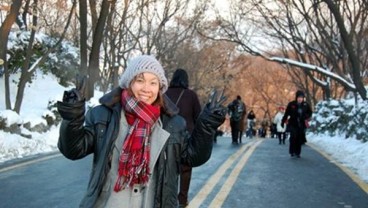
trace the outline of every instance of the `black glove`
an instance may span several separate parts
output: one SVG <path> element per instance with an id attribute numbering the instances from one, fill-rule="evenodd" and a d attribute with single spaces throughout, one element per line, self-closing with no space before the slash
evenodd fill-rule
<path id="1" fill-rule="evenodd" d="M 228 97 L 224 96 L 224 90 L 222 90 L 221 94 L 218 93 L 216 89 L 213 89 L 209 97 L 208 103 L 206 105 L 207 110 L 214 114 L 225 117 L 227 110 L 227 108 L 222 105 L 226 100 L 227 98 Z"/>
<path id="2" fill-rule="evenodd" d="M 57 104 L 57 108 L 59 113 L 63 119 L 68 120 L 84 119 L 83 114 L 84 116 L 85 108 L 85 99 L 84 94 L 86 86 L 86 79 L 87 79 L 84 75 L 84 77 L 77 76 L 76 79 L 76 88 L 74 88 L 68 91 L 64 91 L 62 102 L 58 101 Z"/>
<path id="3" fill-rule="evenodd" d="M 85 99 L 85 98 L 86 80 L 87 80 L 86 76 L 84 76 L 82 77 L 77 75 L 76 80 L 76 87 L 68 91 L 64 91 L 63 100 L 64 103 L 68 103 L 71 104 L 86 100 Z"/>
<path id="4" fill-rule="evenodd" d="M 281 126 L 283 129 L 285 125 L 284 122 L 281 122 Z"/>

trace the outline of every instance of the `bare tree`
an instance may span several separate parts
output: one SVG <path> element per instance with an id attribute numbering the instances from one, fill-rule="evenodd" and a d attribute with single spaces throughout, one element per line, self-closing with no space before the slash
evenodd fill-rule
<path id="1" fill-rule="evenodd" d="M 203 13 L 201 12 L 206 4 L 199 1 L 195 2 L 186 0 L 172 0 L 156 1 L 142 0 L 137 6 L 137 18 L 136 20 L 137 26 L 133 28 L 129 28 L 134 38 L 137 42 L 138 50 L 145 54 L 154 54 L 164 63 L 170 59 L 170 53 L 176 50 L 176 47 L 185 40 L 192 35 L 194 22 L 197 22 Z M 195 6 L 193 13 L 189 8 L 190 3 Z"/>
<path id="2" fill-rule="evenodd" d="M 349 91 L 359 92 L 362 98 L 366 99 L 366 91 L 361 85 L 365 72 L 363 68 L 356 65 L 366 63 L 364 55 L 359 57 L 350 54 L 343 40 L 344 29 L 349 28 L 348 37 L 359 37 L 358 40 L 365 40 L 363 31 L 367 31 L 366 16 L 367 10 L 364 1 L 340 1 L 334 3 L 329 1 L 328 8 L 322 1 L 306 0 L 286 1 L 280 0 L 271 2 L 254 0 L 249 2 L 239 1 L 233 2 L 230 12 L 227 16 L 219 14 L 216 19 L 218 26 L 216 35 L 209 35 L 204 24 L 199 27 L 202 33 L 213 39 L 230 41 L 238 44 L 242 50 L 256 56 L 261 56 L 268 60 L 304 69 L 299 72 L 304 73 L 309 82 L 313 82 L 324 90 L 326 97 L 330 96 L 330 86 L 336 86 L 330 83 L 335 81 Z M 258 46 L 264 43 L 259 36 L 279 44 L 268 44 L 266 49 Z M 360 48 L 355 41 L 349 41 L 353 44 L 352 48 Z M 339 23 L 338 16 L 348 19 Z M 356 57 L 355 65 L 351 65 L 353 60 L 348 57 Z M 280 57 L 280 48 L 284 55 Z M 310 88 L 306 84 L 304 88 Z M 335 12 L 331 11 L 335 8 Z"/>
<path id="3" fill-rule="evenodd" d="M 253 109 L 257 115 L 262 115 L 263 119 L 269 120 L 275 115 L 273 114 L 278 106 L 285 106 L 289 100 L 294 94 L 295 88 L 290 77 L 288 75 L 287 71 L 281 69 L 283 68 L 279 64 L 270 62 L 259 57 L 249 56 L 241 56 L 235 61 L 240 63 L 249 62 L 249 65 L 238 64 L 237 71 L 240 71 L 235 75 L 239 78 L 231 82 L 230 88 L 233 89 L 231 96 L 240 95 L 248 107 L 248 109 Z"/>
<path id="4" fill-rule="evenodd" d="M 109 14 L 107 21 L 103 44 L 104 57 L 103 66 L 100 76 L 100 85 L 103 91 L 107 91 L 109 89 L 114 88 L 118 86 L 118 82 L 119 74 L 123 68 L 125 68 L 127 61 L 130 56 L 137 48 L 138 40 L 135 35 L 141 32 L 138 26 L 138 30 L 133 30 L 136 24 L 138 18 L 136 17 L 137 9 L 133 3 L 128 0 L 124 0 L 123 4 L 112 4 L 111 12 Z"/>
<path id="5" fill-rule="evenodd" d="M 88 43 L 87 45 L 88 39 L 88 23 L 87 19 L 88 13 L 87 0 L 80 0 L 79 3 L 79 12 L 80 32 L 79 44 L 80 48 L 80 68 L 81 74 L 85 75 L 89 74 L 87 73 L 88 63 Z"/>
<path id="6" fill-rule="evenodd" d="M 196 2 L 194 6 L 194 12 L 190 13 L 188 6 L 190 1 L 180 0 L 150 1 L 144 0 L 136 2 L 125 0 L 123 4 L 116 5 L 112 10 L 108 19 L 104 42 L 104 61 L 101 80 L 104 91 L 111 87 L 117 87 L 118 72 L 124 69 L 128 59 L 138 53 L 145 54 L 154 54 L 163 64 L 165 68 L 170 68 L 177 63 L 174 55 L 180 48 L 185 41 L 193 36 L 194 29 L 193 24 L 199 20 L 202 14 L 201 12 L 205 4 Z"/>
<path id="7" fill-rule="evenodd" d="M 365 100 L 367 99 L 367 91 L 364 86 L 362 78 L 362 74 L 364 74 L 360 60 L 363 59 L 366 61 L 366 51 L 363 57 L 359 57 L 358 52 L 361 51 L 359 43 L 367 38 L 366 34 L 362 36 L 358 34 L 368 29 L 367 21 L 368 13 L 368 5 L 366 1 L 355 1 L 348 3 L 346 2 L 341 5 L 337 5 L 341 3 L 334 1 L 328 0 L 324 0 L 335 19 L 337 26 L 339 30 L 343 45 L 345 48 L 348 58 L 349 75 L 351 75 L 357 91 L 361 97 Z M 348 26 L 345 22 L 343 16 L 348 17 Z M 351 27 L 349 32 L 347 27 Z M 368 50 L 367 46 L 364 50 Z M 354 12 L 356 8 L 358 11 Z"/>
<path id="8" fill-rule="evenodd" d="M 6 56 L 8 37 L 9 39 L 9 34 L 12 26 L 16 20 L 22 5 L 22 0 L 14 0 L 12 4 L 9 12 L 2 24 L 0 28 L 0 59 L 3 60 L 2 63 L 4 68 L 5 98 L 5 103 L 6 109 L 11 109 L 10 95 L 9 88 L 9 75 Z"/>
<path id="9" fill-rule="evenodd" d="M 70 20 L 74 10 L 76 1 L 74 1 L 74 5 L 72 6 L 71 11 L 63 32 L 58 40 L 52 47 L 48 48 L 42 56 L 32 63 L 31 58 L 34 52 L 33 49 L 35 42 L 35 37 L 37 29 L 38 11 L 38 1 L 34 0 L 32 4 L 32 19 L 31 26 L 26 27 L 31 28 L 31 32 L 29 38 L 28 45 L 26 51 L 26 57 L 23 63 L 21 70 L 21 75 L 19 79 L 18 84 L 17 92 L 14 106 L 13 110 L 18 113 L 20 112 L 22 102 L 26 84 L 31 81 L 31 78 L 36 70 L 40 65 L 44 63 L 50 53 L 51 53 L 60 45 L 63 40 L 66 31 L 70 22 Z M 8 103 L 7 109 L 11 109 L 10 96 L 6 96 L 6 103 Z M 5 91 L 9 93 L 9 85 L 5 85 Z"/>
<path id="10" fill-rule="evenodd" d="M 96 26 L 94 29 L 93 36 L 92 45 L 89 57 L 88 74 L 89 75 L 87 93 L 87 99 L 93 97 L 94 94 L 95 84 L 99 79 L 100 73 L 99 75 L 100 65 L 99 67 L 100 61 L 100 49 L 102 44 L 106 23 L 107 18 L 110 11 L 111 4 L 116 2 L 115 1 L 107 0 L 103 0 L 101 5 L 100 14 L 97 21 Z"/>
<path id="11" fill-rule="evenodd" d="M 235 46 L 233 44 L 225 42 L 214 42 L 203 38 L 197 35 L 181 44 L 177 51 L 173 52 L 173 60 L 177 60 L 170 67 L 172 73 L 177 68 L 183 68 L 187 70 L 191 81 L 191 88 L 196 91 L 203 103 L 205 102 L 212 88 L 225 89 L 227 94 L 229 94 L 231 89 L 227 87 L 229 82 L 236 72 L 232 71 L 225 71 L 228 69 L 231 58 L 235 50 Z"/>

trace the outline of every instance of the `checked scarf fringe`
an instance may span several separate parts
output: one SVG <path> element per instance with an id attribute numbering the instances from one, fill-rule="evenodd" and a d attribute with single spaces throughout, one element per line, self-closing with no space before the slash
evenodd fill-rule
<path id="1" fill-rule="evenodd" d="M 117 192 L 127 187 L 131 187 L 135 184 L 144 184 L 148 182 L 149 176 L 149 165 L 151 141 L 150 137 L 151 129 L 154 124 L 160 116 L 160 107 L 147 104 L 138 100 L 132 96 L 129 95 L 127 90 L 123 90 L 121 98 L 122 105 L 125 111 L 125 115 L 130 126 L 128 134 L 122 147 L 122 151 L 119 159 L 118 178 L 115 184 L 114 191 Z"/>

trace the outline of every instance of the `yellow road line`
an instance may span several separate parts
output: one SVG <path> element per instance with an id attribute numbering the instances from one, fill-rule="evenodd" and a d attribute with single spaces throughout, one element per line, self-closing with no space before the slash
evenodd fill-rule
<path id="1" fill-rule="evenodd" d="M 251 146 L 255 143 L 255 140 L 253 140 L 240 148 L 240 149 L 228 158 L 218 169 L 211 177 L 202 188 L 190 202 L 188 206 L 188 208 L 198 208 L 203 202 L 211 192 L 215 186 L 219 181 L 225 173 L 239 157 L 242 154 Z"/>
<path id="2" fill-rule="evenodd" d="M 210 207 L 216 208 L 220 208 L 226 199 L 236 181 L 237 180 L 240 173 L 243 169 L 245 165 L 249 158 L 257 147 L 263 140 L 259 140 L 253 145 L 251 147 L 242 157 L 240 161 L 237 164 L 225 182 L 220 190 L 217 194 L 214 199 L 209 206 Z"/>
<path id="3" fill-rule="evenodd" d="M 25 166 L 35 163 L 51 159 L 56 157 L 60 157 L 62 155 L 60 154 L 54 154 L 52 155 L 46 156 L 36 159 L 28 160 L 30 161 L 23 162 L 13 165 L 0 169 L 0 173 L 8 171 Z"/>
<path id="4" fill-rule="evenodd" d="M 308 143 L 308 147 L 309 146 L 318 152 L 323 156 L 330 161 L 334 161 L 334 164 L 338 167 L 350 177 L 360 188 L 368 194 L 368 183 L 365 182 L 358 177 L 360 176 L 358 176 L 349 169 L 341 164 L 330 156 L 318 148 L 317 146 L 310 143 Z"/>

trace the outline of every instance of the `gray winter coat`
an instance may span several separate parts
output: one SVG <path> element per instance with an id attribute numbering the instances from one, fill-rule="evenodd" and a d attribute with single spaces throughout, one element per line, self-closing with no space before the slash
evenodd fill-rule
<path id="1" fill-rule="evenodd" d="M 66 157 L 72 160 L 80 159 L 90 154 L 94 154 L 92 170 L 87 191 L 79 207 L 93 207 L 100 194 L 111 166 L 111 161 L 114 143 L 118 135 L 120 117 L 122 110 L 120 102 L 121 89 L 117 88 L 112 91 L 101 98 L 100 101 L 101 105 L 93 108 L 85 115 L 85 104 L 82 102 L 71 104 L 60 102 L 58 104 L 58 110 L 63 119 L 60 129 L 60 135 L 58 145 L 60 152 Z M 161 113 L 162 131 L 166 131 L 171 135 L 167 138 L 159 138 L 163 142 L 161 151 L 157 153 L 157 157 L 151 153 L 151 160 L 153 160 L 154 166 L 152 177 L 156 177 L 151 181 L 155 181 L 154 188 L 154 203 L 151 207 L 158 208 L 166 208 L 177 207 L 178 176 L 180 172 L 180 164 L 185 164 L 194 167 L 204 164 L 210 157 L 213 145 L 212 140 L 214 134 L 217 127 L 223 123 L 224 117 L 210 112 L 205 108 L 200 115 L 193 132 L 190 136 L 186 130 L 185 120 L 177 114 L 178 110 L 174 104 L 165 97 L 165 105 L 164 112 Z M 158 138 L 152 138 L 153 141 Z"/>

